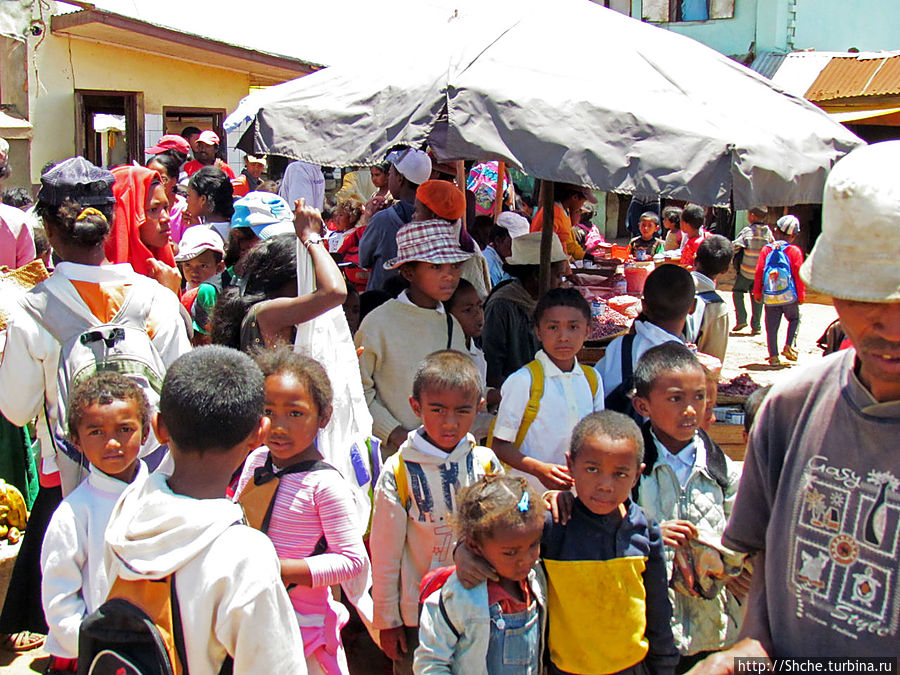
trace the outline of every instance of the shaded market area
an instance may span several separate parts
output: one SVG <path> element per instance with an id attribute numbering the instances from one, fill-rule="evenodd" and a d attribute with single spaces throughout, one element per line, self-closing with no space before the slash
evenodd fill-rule
<path id="1" fill-rule="evenodd" d="M 214 6 L 212 2 L 37 1 L 0 6 L 0 668 L 17 672 L 530 673 L 732 674 L 743 657 L 809 667 L 808 655 L 895 668 L 900 602 L 894 578 L 900 568 L 900 464 L 892 454 L 900 397 L 900 196 L 892 176 L 900 154 L 900 77 L 890 19 L 860 6 L 861 22 L 836 1 L 817 13 L 789 0 L 577 0 L 348 2 L 335 7 Z"/>

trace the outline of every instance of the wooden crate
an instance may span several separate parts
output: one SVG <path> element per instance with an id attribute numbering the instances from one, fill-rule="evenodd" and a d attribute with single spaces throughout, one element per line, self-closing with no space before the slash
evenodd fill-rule
<path id="1" fill-rule="evenodd" d="M 709 432 L 710 437 L 719 445 L 729 458 L 736 461 L 743 461 L 746 450 L 746 443 L 743 437 L 744 425 L 738 425 L 719 423 L 715 423 L 710 427 Z"/>

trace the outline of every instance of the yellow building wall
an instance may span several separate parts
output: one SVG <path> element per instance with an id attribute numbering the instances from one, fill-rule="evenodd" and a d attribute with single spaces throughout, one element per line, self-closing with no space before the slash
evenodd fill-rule
<path id="1" fill-rule="evenodd" d="M 36 56 L 37 73 L 30 73 L 31 113 L 30 117 L 35 129 L 31 152 L 31 177 L 33 183 L 39 183 L 41 167 L 48 161 L 59 161 L 75 154 L 75 89 L 144 92 L 144 114 L 162 114 L 164 107 L 220 108 L 230 112 L 249 91 L 249 74 L 185 61 L 136 50 L 48 33 Z"/>

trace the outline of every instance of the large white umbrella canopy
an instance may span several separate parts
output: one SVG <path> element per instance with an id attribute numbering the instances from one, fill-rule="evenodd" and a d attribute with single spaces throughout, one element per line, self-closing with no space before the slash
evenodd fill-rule
<path id="1" fill-rule="evenodd" d="M 768 80 L 694 40 L 630 18 L 585 0 L 556 0 L 553 4 L 525 0 L 472 10 L 416 34 L 378 35 L 382 57 L 363 63 L 336 65 L 245 99 L 229 120 L 232 126 L 252 120 L 240 146 L 249 151 L 282 155 L 328 166 L 364 165 L 381 161 L 394 144 L 430 145 L 442 159 L 501 159 L 538 178 L 639 195 L 661 195 L 709 205 L 729 205 L 732 196 L 735 207 L 820 202 L 827 171 L 841 156 L 863 142 L 806 100 L 777 89 Z"/>

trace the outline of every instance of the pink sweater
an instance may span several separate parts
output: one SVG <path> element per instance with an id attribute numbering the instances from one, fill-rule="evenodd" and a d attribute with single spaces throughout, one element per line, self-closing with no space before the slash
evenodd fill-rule
<path id="1" fill-rule="evenodd" d="M 267 534 L 271 540 L 280 559 L 307 559 L 312 576 L 313 588 L 295 586 L 289 593 L 294 608 L 297 613 L 307 657 L 321 647 L 333 655 L 340 639 L 339 634 L 348 617 L 345 608 L 331 598 L 328 587 L 350 579 L 364 570 L 366 554 L 349 486 L 338 471 L 319 470 L 303 473 L 289 474 L 282 477 L 276 497 Z M 268 449 L 261 446 L 248 457 L 239 480 L 235 501 L 252 478 L 256 468 L 264 465 Z M 329 544 L 325 553 L 309 557 L 323 534 Z"/>
<path id="2" fill-rule="evenodd" d="M 4 204 L 0 204 L 0 265 L 15 269 L 33 261 L 35 257 L 35 246 L 32 232 L 28 227 L 26 214 L 17 208 Z"/>

